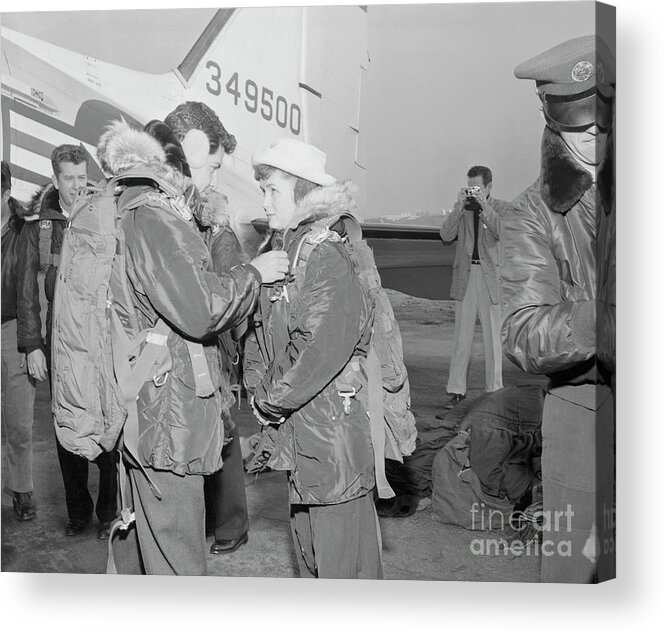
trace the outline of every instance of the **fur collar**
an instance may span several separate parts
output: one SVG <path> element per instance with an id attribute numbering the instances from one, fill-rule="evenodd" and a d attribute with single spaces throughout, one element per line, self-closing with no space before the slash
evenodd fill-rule
<path id="1" fill-rule="evenodd" d="M 356 214 L 356 204 L 354 196 L 358 188 L 350 181 L 342 181 L 326 187 L 318 187 L 309 193 L 298 203 L 293 221 L 290 228 L 295 228 L 302 223 L 314 221 L 345 212 Z"/>
<path id="2" fill-rule="evenodd" d="M 51 219 L 65 219 L 61 211 L 58 191 L 51 182 L 47 182 L 38 192 L 34 194 L 29 204 L 28 211 L 28 220 L 38 219 L 42 220 Z"/>
<path id="3" fill-rule="evenodd" d="M 591 175 L 576 162 L 561 137 L 546 126 L 543 135 L 541 150 L 541 196 L 549 208 L 556 213 L 565 214 L 577 203 L 594 182 Z M 613 143 L 611 137 L 608 141 L 607 156 L 598 174 L 598 188 L 605 211 L 608 213 L 612 205 L 614 192 L 614 174 Z"/>
<path id="4" fill-rule="evenodd" d="M 123 121 L 118 121 L 109 125 L 100 138 L 97 150 L 97 154 L 103 170 L 107 176 L 116 176 L 131 170 L 145 170 L 165 180 L 174 186 L 180 191 L 184 191 L 184 176 L 167 163 L 165 151 L 159 142 L 145 131 L 132 127 Z"/>
<path id="5" fill-rule="evenodd" d="M 22 219 L 30 215 L 30 209 L 25 207 L 19 202 L 14 198 L 10 196 L 8 203 L 11 212 L 11 216 Z"/>

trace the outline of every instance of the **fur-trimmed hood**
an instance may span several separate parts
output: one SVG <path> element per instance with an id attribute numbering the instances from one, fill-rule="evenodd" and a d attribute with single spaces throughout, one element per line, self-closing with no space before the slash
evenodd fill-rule
<path id="1" fill-rule="evenodd" d="M 541 149 L 541 170 L 540 181 L 542 198 L 549 208 L 556 213 L 565 214 L 573 207 L 593 184 L 593 180 L 589 172 L 580 166 L 576 161 L 561 137 L 547 126 L 543 134 Z M 606 214 L 611 209 L 614 192 L 614 176 L 613 139 L 609 138 L 606 158 L 598 174 L 597 184 Z"/>
<path id="2" fill-rule="evenodd" d="M 107 176 L 114 177 L 132 170 L 145 170 L 168 182 L 182 192 L 185 186 L 185 177 L 167 163 L 165 151 L 159 142 L 145 131 L 132 127 L 123 121 L 118 121 L 109 125 L 100 138 L 97 150 L 97 154 L 104 172 Z"/>
<path id="3" fill-rule="evenodd" d="M 295 228 L 304 222 L 314 221 L 345 212 L 355 215 L 357 208 L 355 197 L 358 187 L 348 180 L 328 186 L 318 187 L 310 192 L 298 203 L 293 221 L 290 228 Z"/>

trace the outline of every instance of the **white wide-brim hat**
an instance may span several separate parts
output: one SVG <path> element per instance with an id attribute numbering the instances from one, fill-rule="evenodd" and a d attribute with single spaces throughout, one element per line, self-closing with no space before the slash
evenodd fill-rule
<path id="1" fill-rule="evenodd" d="M 274 167 L 293 175 L 315 183 L 322 186 L 329 186 L 336 183 L 336 179 L 325 172 L 326 154 L 314 146 L 294 139 L 287 138 L 278 141 L 262 153 L 255 154 L 252 158 L 253 165 L 266 165 Z"/>

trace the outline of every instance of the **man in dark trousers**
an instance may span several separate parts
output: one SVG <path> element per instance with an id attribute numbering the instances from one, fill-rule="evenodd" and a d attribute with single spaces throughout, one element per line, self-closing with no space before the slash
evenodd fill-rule
<path id="1" fill-rule="evenodd" d="M 191 101 L 181 104 L 166 116 L 164 122 L 171 130 L 182 146 L 191 175 L 191 181 L 201 199 L 198 209 L 194 208 L 196 220 L 205 231 L 204 238 L 210 251 L 210 264 L 216 273 L 225 273 L 235 266 L 247 263 L 250 259 L 244 256 L 226 214 L 228 202 L 224 195 L 217 192 L 218 176 L 225 155 L 233 152 L 237 143 L 231 134 L 224 153 L 213 171 L 199 158 L 207 155 L 207 146 L 201 148 L 200 141 L 204 139 L 202 130 L 213 121 L 221 123 L 215 113 L 204 103 Z M 229 433 L 222 454 L 223 468 L 205 478 L 206 532 L 214 532 L 215 539 L 210 549 L 211 554 L 221 555 L 233 552 L 248 541 L 249 524 L 242 459 L 237 429 L 233 424 L 229 409 L 223 412 Z M 229 381 L 234 371 L 241 366 L 237 353 L 240 347 L 238 327 L 220 333 L 223 372 Z"/>
<path id="2" fill-rule="evenodd" d="M 25 225 L 19 245 L 18 266 L 18 346 L 26 350 L 28 371 L 35 380 L 43 381 L 50 377 L 50 347 L 52 316 L 52 304 L 62 243 L 68 216 L 79 188 L 87 185 L 88 154 L 82 146 L 62 145 L 54 149 L 51 156 L 53 179 L 32 199 L 30 213 L 38 215 L 38 219 Z M 65 489 L 68 520 L 65 529 L 66 536 L 73 536 L 84 532 L 92 517 L 93 501 L 88 490 L 88 460 L 65 449 L 56 438 L 57 451 Z M 116 454 L 103 452 L 95 461 L 99 469 L 99 491 L 95 509 L 99 522 L 98 539 L 107 539 L 117 508 L 117 481 Z M 40 271 L 45 272 L 44 290 L 47 302 L 46 325 L 46 338 L 42 336 L 41 306 L 39 280 Z"/>
<path id="3" fill-rule="evenodd" d="M 237 427 L 231 423 L 228 443 L 224 447 L 222 454 L 224 467 L 216 473 L 207 477 L 205 482 L 207 529 L 214 532 L 215 539 L 209 552 L 216 555 L 232 553 L 248 541 L 249 520 L 247 508 L 243 463 Z M 230 224 L 228 218 L 222 215 L 211 228 L 208 245 L 214 272 L 220 273 L 227 272 L 236 266 L 248 261 Z M 221 333 L 219 339 L 222 356 L 222 369 L 231 385 L 241 385 L 241 379 L 243 335 L 246 330 L 246 324 L 242 324 L 238 327 Z M 224 412 L 230 421 L 230 412 Z"/>

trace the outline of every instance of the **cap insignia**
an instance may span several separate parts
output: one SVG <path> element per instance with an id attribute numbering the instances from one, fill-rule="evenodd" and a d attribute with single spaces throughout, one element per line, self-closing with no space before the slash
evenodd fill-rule
<path id="1" fill-rule="evenodd" d="M 577 82 L 583 82 L 589 79 L 593 75 L 594 71 L 594 67 L 592 63 L 588 61 L 580 61 L 573 67 L 571 75 L 573 80 Z"/>

